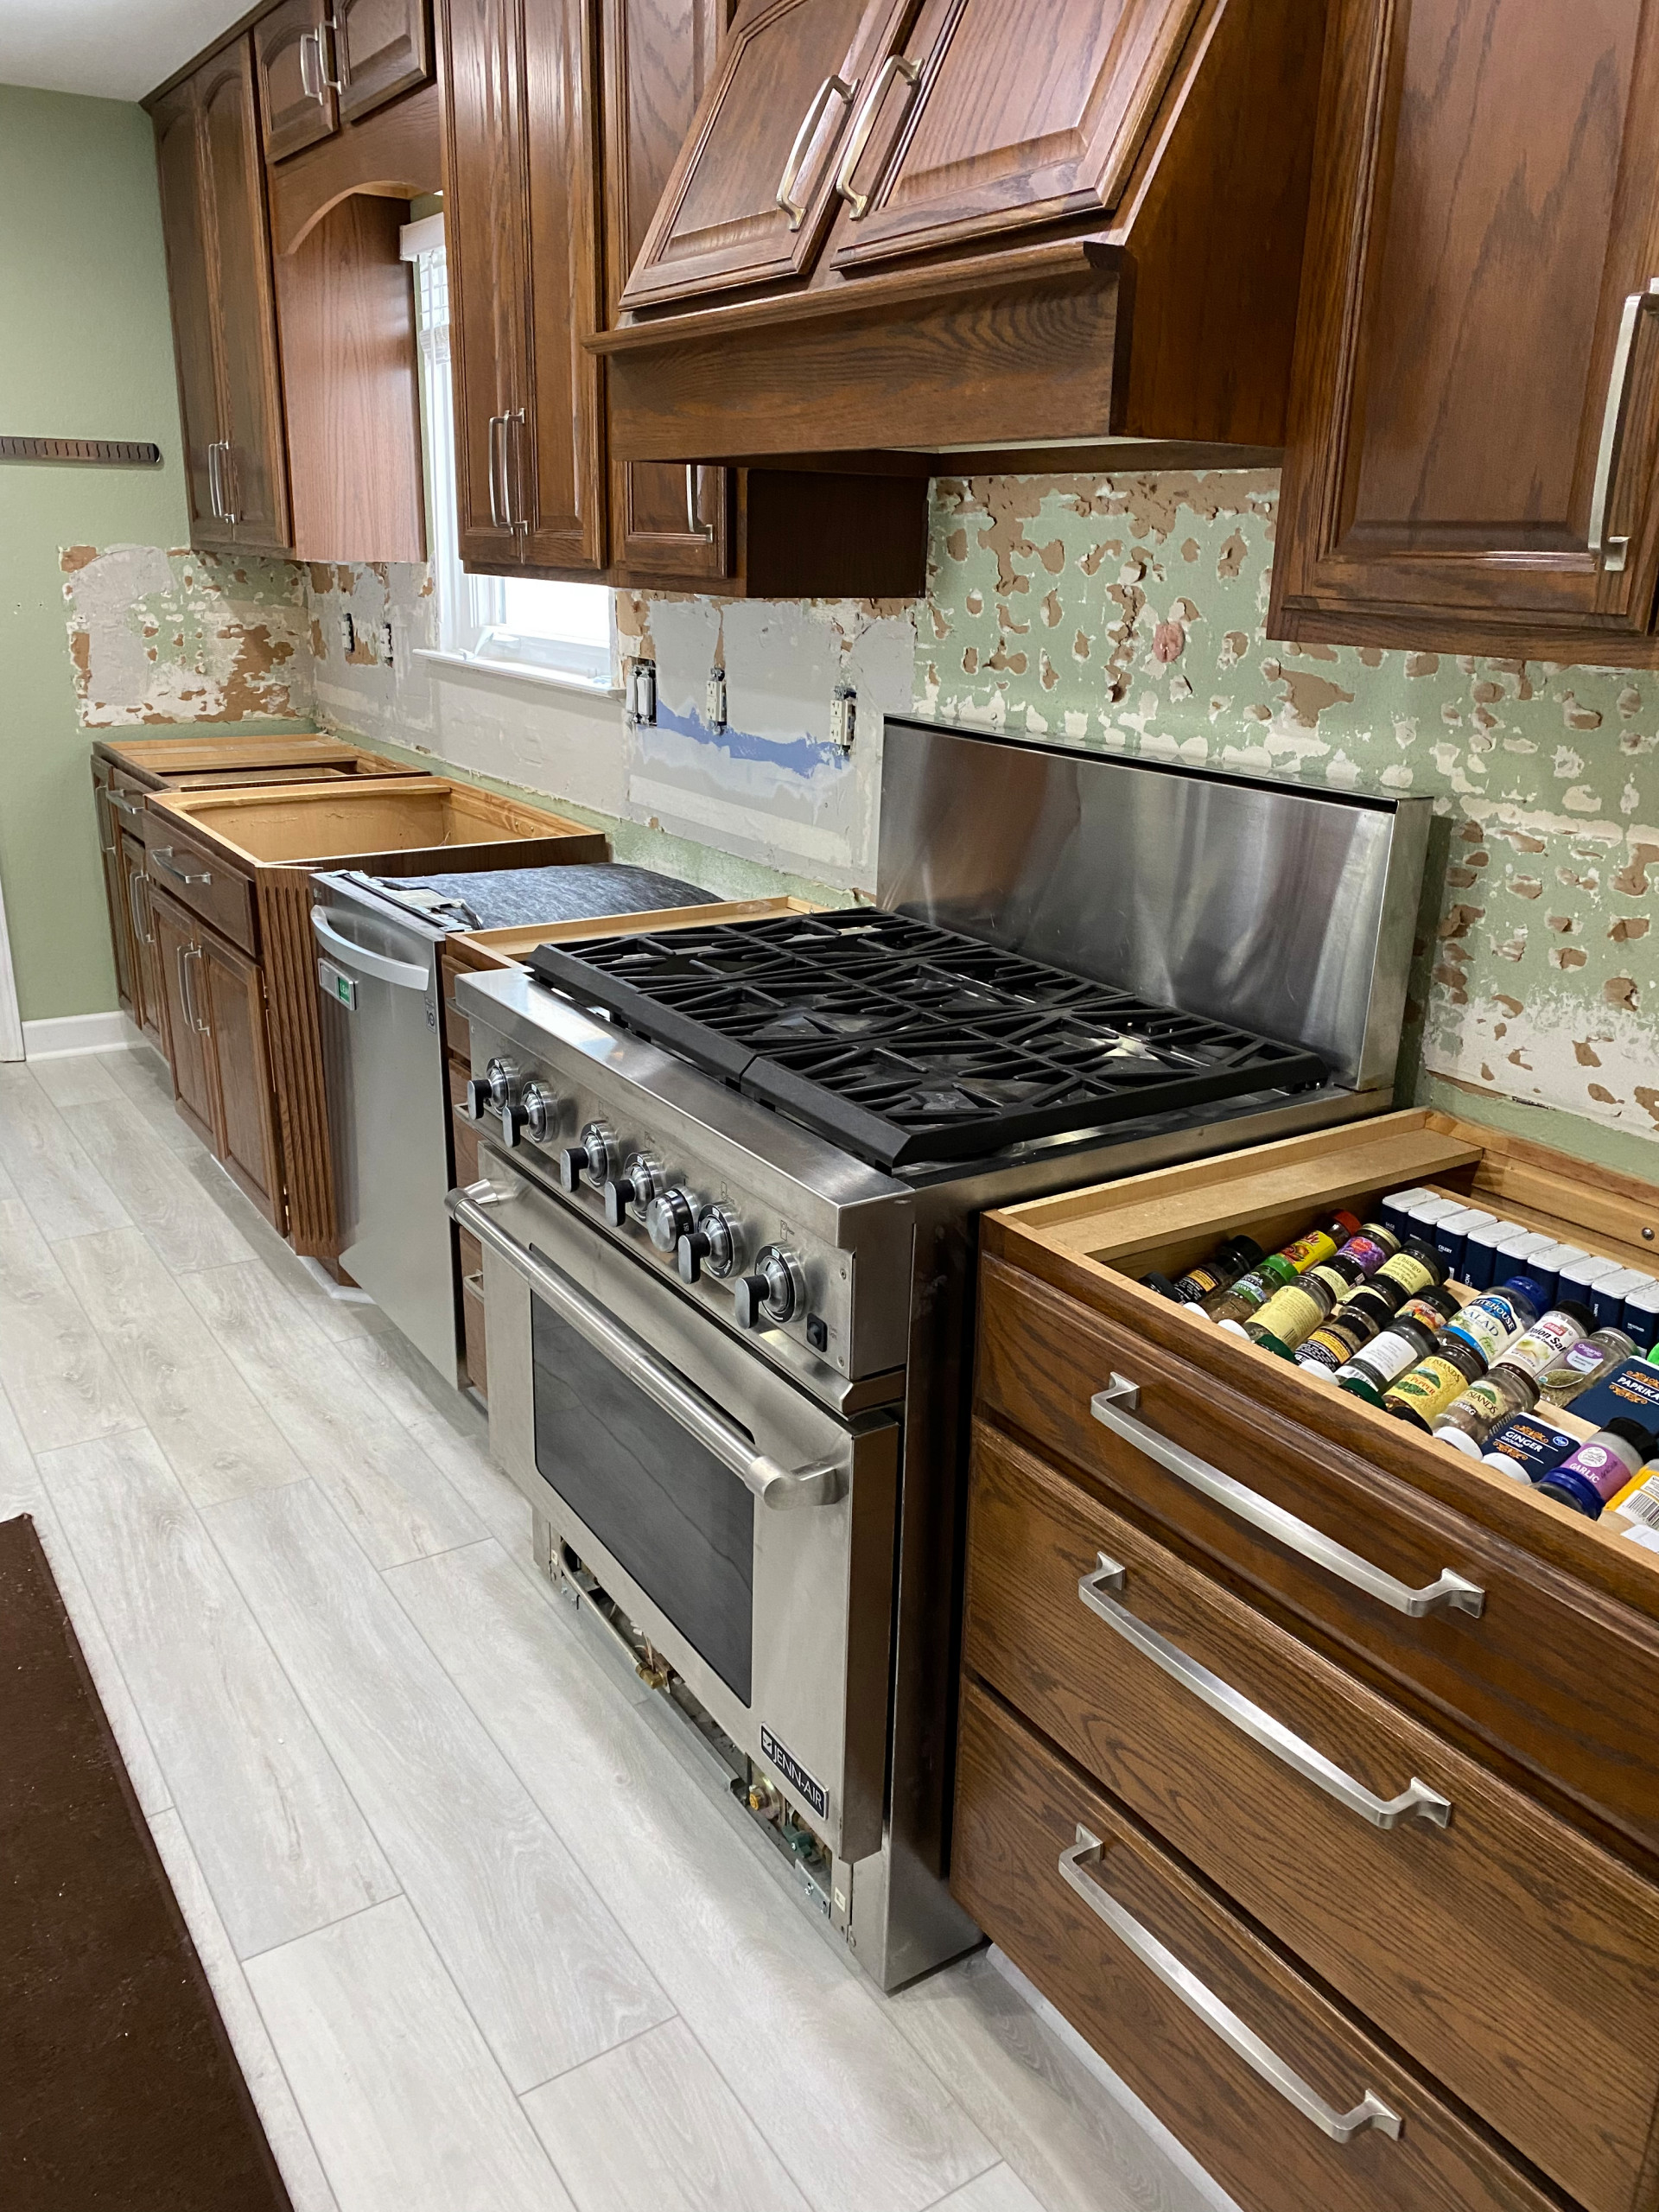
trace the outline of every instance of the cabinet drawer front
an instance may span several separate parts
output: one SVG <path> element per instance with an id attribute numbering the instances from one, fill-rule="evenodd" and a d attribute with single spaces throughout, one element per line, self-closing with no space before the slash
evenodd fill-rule
<path id="1" fill-rule="evenodd" d="M 978 1384 L 984 1403 L 1050 1452 L 1099 1477 L 1114 1492 L 1378 1668 L 1394 1681 L 1651 1850 L 1659 1850 L 1659 1630 L 1649 1620 L 1349 1451 L 1253 1402 L 1017 1269 L 988 1258 L 982 1269 Z M 1140 1386 L 1136 1422 L 1154 1443 L 1165 1439 L 1292 1517 L 1301 1533 L 1277 1536 L 1198 1489 L 1091 1415 L 1090 1401 L 1116 1374 Z M 1319 1537 L 1392 1587 L 1430 1591 L 1447 1572 L 1480 1592 L 1478 1614 L 1450 1608 L 1414 1618 L 1313 1555 Z"/>
<path id="2" fill-rule="evenodd" d="M 1659 1891 L 1099 1503 L 1090 1494 L 981 1424 L 975 1433 L 964 1662 L 1552 2177 L 1595 2212 L 1623 2212 L 1632 2202 L 1659 2088 L 1659 2032 L 1649 1988 L 1659 1944 Z M 1303 1747 L 1336 1770 L 1317 1778 L 1296 1763 Z M 1346 1782 L 1373 1802 L 1363 1811 L 1339 1792 Z"/>
<path id="3" fill-rule="evenodd" d="M 991 1936 L 1248 2212 L 1333 2208 L 1357 2212 L 1545 2212 L 1552 2201 L 1165 1854 L 982 1689 L 964 1685 L 952 1872 L 952 1892 Z M 1357 2131 L 1338 2141 L 1292 2099 L 1297 2089 Z M 1258 2060 L 1282 2069 L 1277 2087 L 1237 2051 L 1230 2032 L 1255 2038 Z M 1192 1978 L 1183 2000 L 1147 1956 Z"/>
<path id="4" fill-rule="evenodd" d="M 174 817 L 162 817 L 152 822 L 148 836 L 148 874 L 172 897 L 203 918 L 247 953 L 257 951 L 251 882 L 207 849 L 192 842 Z"/>

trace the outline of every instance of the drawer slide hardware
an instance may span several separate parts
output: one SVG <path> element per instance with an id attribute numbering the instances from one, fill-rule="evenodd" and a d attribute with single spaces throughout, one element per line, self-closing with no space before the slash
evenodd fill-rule
<path id="1" fill-rule="evenodd" d="M 1090 1413 L 1101 1424 L 1212 1502 L 1333 1575 L 1408 1618 L 1418 1618 L 1447 1611 L 1478 1617 L 1485 1605 L 1483 1589 L 1450 1570 L 1443 1570 L 1434 1582 L 1414 1589 L 1337 1542 L 1271 1501 L 1190 1452 L 1134 1417 L 1139 1405 L 1140 1385 L 1114 1372 L 1109 1388 L 1092 1395 Z"/>
<path id="2" fill-rule="evenodd" d="M 1075 1845 L 1061 1853 L 1058 1863 L 1060 1877 L 1122 1943 L 1219 2038 L 1287 2101 L 1332 2140 L 1344 2145 L 1370 2127 L 1396 2140 L 1402 2133 L 1402 2120 L 1369 2089 L 1347 2113 L 1339 2113 L 1325 2101 L 1092 1877 L 1105 1853 L 1102 1841 L 1080 1823 Z"/>
<path id="3" fill-rule="evenodd" d="M 1127 1584 L 1127 1568 L 1102 1553 L 1096 1573 L 1080 1579 L 1077 1595 L 1084 1605 L 1138 1651 L 1228 1722 L 1328 1795 L 1377 1828 L 1388 1831 L 1414 1815 L 1445 1828 L 1451 1821 L 1451 1802 L 1414 1777 L 1407 1789 L 1389 1801 L 1376 1796 L 1268 1713 L 1138 1618 L 1115 1598 Z"/>

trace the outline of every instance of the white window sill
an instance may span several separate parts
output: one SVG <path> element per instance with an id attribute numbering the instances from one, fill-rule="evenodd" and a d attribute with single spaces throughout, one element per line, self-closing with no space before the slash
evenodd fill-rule
<path id="1" fill-rule="evenodd" d="M 463 652 L 416 648 L 413 658 L 492 681 L 504 680 L 537 689 L 577 692 L 590 697 L 622 700 L 625 688 L 619 683 L 599 681 L 574 672 L 490 659 Z"/>

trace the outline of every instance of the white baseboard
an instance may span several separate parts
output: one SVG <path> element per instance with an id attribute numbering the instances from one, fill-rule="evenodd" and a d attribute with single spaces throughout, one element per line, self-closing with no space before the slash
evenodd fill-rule
<path id="1" fill-rule="evenodd" d="M 111 1050 L 139 1042 L 141 1034 L 119 1009 L 112 1012 L 28 1020 L 22 1024 L 24 1058 L 37 1059 Z"/>

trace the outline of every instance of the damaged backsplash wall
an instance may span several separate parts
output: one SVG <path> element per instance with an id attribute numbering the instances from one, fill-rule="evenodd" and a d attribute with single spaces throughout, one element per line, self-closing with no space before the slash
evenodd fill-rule
<path id="1" fill-rule="evenodd" d="M 1420 1094 L 1548 1135 L 1526 1106 L 1557 1108 L 1584 1120 L 1573 1143 L 1652 1169 L 1622 1141 L 1659 1135 L 1659 676 L 1372 650 L 1273 646 L 1263 637 L 1279 480 L 1276 471 L 942 480 L 934 488 L 929 597 L 917 607 L 854 602 L 768 607 L 620 593 L 617 620 L 624 653 L 650 652 L 659 671 L 658 727 L 619 731 L 620 704 L 496 685 L 409 654 L 436 629 L 421 570 L 312 577 L 320 711 L 371 737 L 397 734 L 472 770 L 704 843 L 716 846 L 841 892 L 874 889 L 881 714 L 929 715 L 1077 746 L 1344 791 L 1429 795 L 1438 814 L 1407 1043 Z M 346 665 L 338 650 L 339 612 L 393 625 L 394 666 Z M 858 738 L 849 757 L 829 743 L 830 701 L 840 681 L 858 690 Z M 726 669 L 729 728 L 710 729 L 703 706 L 709 670 Z"/>

